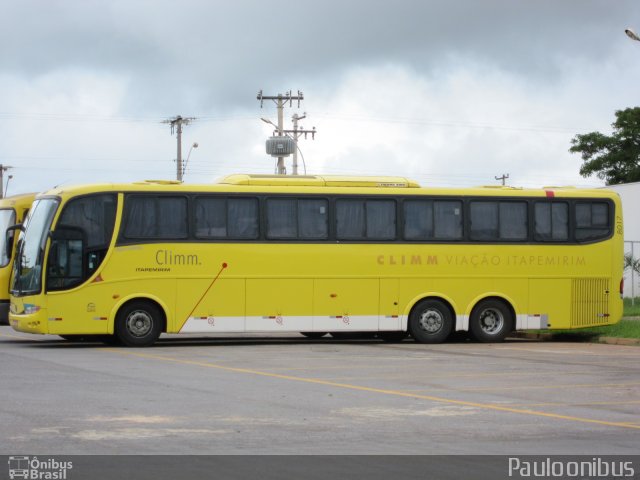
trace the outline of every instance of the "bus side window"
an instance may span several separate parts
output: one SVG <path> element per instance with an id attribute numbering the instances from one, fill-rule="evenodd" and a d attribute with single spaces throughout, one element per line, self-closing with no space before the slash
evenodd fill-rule
<path id="1" fill-rule="evenodd" d="M 528 236 L 528 218 L 527 214 L 528 206 L 526 202 L 505 202 L 501 201 L 499 205 L 499 237 L 501 240 L 516 241 L 526 240 Z"/>
<path id="2" fill-rule="evenodd" d="M 534 205 L 534 239 L 538 241 L 564 241 L 568 240 L 568 204 L 564 202 L 536 202 Z"/>
<path id="3" fill-rule="evenodd" d="M 580 202 L 575 205 L 575 223 L 576 227 L 575 236 L 577 241 L 594 240 L 607 237 L 610 233 L 609 209 L 607 202 L 591 202 L 587 203 Z"/>
<path id="4" fill-rule="evenodd" d="M 404 233 L 403 235 L 405 240 L 427 240 L 432 239 L 434 235 L 433 214 L 433 201 L 427 200 L 405 200 L 403 205 L 404 213 Z"/>
<path id="5" fill-rule="evenodd" d="M 370 200 L 366 202 L 366 235 L 368 239 L 377 240 L 394 240 L 396 236 L 396 203 L 392 200 Z"/>
<path id="6" fill-rule="evenodd" d="M 268 198 L 266 203 L 267 207 L 267 239 L 286 239 L 319 240 L 328 238 L 328 201 L 323 199 Z"/>
<path id="7" fill-rule="evenodd" d="M 328 239 L 328 201 L 324 199 L 298 199 L 298 238 L 303 239 Z"/>
<path id="8" fill-rule="evenodd" d="M 366 221 L 365 220 L 365 204 L 364 200 L 356 199 L 341 199 L 336 201 L 337 239 L 346 240 L 363 239 L 365 236 Z"/>
<path id="9" fill-rule="evenodd" d="M 242 198 L 234 197 L 230 198 L 215 196 L 202 196 L 196 198 L 194 202 L 195 208 L 195 237 L 199 239 L 256 239 L 258 235 L 258 202 L 256 198 Z"/>
<path id="10" fill-rule="evenodd" d="M 470 236 L 472 240 L 494 240 L 498 239 L 499 227 L 498 206 L 497 202 L 478 201 L 470 202 Z"/>
<path id="11" fill-rule="evenodd" d="M 266 201 L 267 221 L 267 238 L 274 239 L 294 239 L 298 236 L 297 207 L 297 200 L 290 198 L 271 198 Z"/>
<path id="12" fill-rule="evenodd" d="M 227 207 L 225 198 L 213 197 L 199 197 L 195 199 L 195 234 L 196 238 L 209 239 L 223 239 L 227 237 Z"/>
<path id="13" fill-rule="evenodd" d="M 396 204 L 394 200 L 372 200 L 350 199 L 338 199 L 336 203 L 337 238 L 344 240 L 394 240 L 396 236 Z"/>
<path id="14" fill-rule="evenodd" d="M 60 217 L 58 225 L 64 227 L 71 227 L 81 230 L 86 237 L 86 244 L 81 254 L 85 256 L 83 261 L 86 271 L 80 274 L 77 273 L 77 264 L 69 264 L 61 276 L 68 275 L 67 279 L 58 280 L 61 287 L 76 284 L 84 278 L 88 278 L 100 265 L 105 256 L 113 234 L 115 221 L 117 200 L 115 194 L 99 194 L 80 197 L 69 202 L 65 207 Z M 66 249 L 73 251 L 74 245 L 60 245 L 60 255 L 64 255 Z"/>
<path id="15" fill-rule="evenodd" d="M 461 240 L 463 235 L 462 208 L 462 202 L 458 200 L 404 200 L 404 239 L 409 240 Z"/>
<path id="16" fill-rule="evenodd" d="M 229 198 L 227 202 L 227 225 L 228 237 L 234 239 L 257 239 L 259 232 L 258 200 L 255 198 Z"/>
<path id="17" fill-rule="evenodd" d="M 457 200 L 438 200 L 434 202 L 434 238 L 440 240 L 458 240 L 462 239 L 463 231 L 462 202 Z"/>
<path id="18" fill-rule="evenodd" d="M 126 198 L 125 211 L 124 237 L 131 239 L 183 239 L 188 237 L 187 206 L 187 197 L 158 195 L 139 195 Z"/>

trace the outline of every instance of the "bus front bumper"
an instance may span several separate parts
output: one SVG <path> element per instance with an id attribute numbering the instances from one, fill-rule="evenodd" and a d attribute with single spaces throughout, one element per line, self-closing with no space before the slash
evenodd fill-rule
<path id="1" fill-rule="evenodd" d="M 24 313 L 14 313 L 13 304 L 9 314 L 9 323 L 13 329 L 20 332 L 40 334 L 48 334 L 48 320 L 46 314 L 47 313 L 45 309 L 38 309 L 34 311 L 24 311 Z"/>

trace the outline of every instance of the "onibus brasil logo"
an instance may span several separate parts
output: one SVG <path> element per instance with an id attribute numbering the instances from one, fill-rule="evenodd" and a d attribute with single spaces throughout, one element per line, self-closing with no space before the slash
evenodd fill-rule
<path id="1" fill-rule="evenodd" d="M 17 479 L 48 480 L 67 480 L 67 471 L 73 468 L 72 461 L 60 461 L 50 458 L 41 460 L 36 456 L 9 456 L 8 462 L 9 476 L 10 480 Z"/>

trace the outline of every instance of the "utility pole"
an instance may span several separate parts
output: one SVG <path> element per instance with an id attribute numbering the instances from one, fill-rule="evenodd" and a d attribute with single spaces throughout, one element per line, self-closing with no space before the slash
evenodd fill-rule
<path id="1" fill-rule="evenodd" d="M 6 166 L 2 164 L 0 164 L 0 198 L 4 198 L 4 189 L 3 191 L 4 185 L 4 173 L 9 169 L 13 167 L 9 166 Z"/>
<path id="2" fill-rule="evenodd" d="M 505 180 L 509 178 L 509 174 L 507 173 L 508 174 L 503 174 L 503 175 L 499 177 L 497 176 L 494 177 L 496 181 L 497 180 L 501 180 L 502 182 L 502 186 L 505 186 Z"/>
<path id="3" fill-rule="evenodd" d="M 177 133 L 177 156 L 176 161 L 177 165 L 176 172 L 176 177 L 178 181 L 182 181 L 183 177 L 182 156 L 182 129 L 183 125 L 187 125 L 194 121 L 196 117 L 188 117 L 184 118 L 178 115 L 178 116 L 165 120 L 161 123 L 170 124 L 172 136 L 175 130 Z"/>
<path id="4" fill-rule="evenodd" d="M 313 140 L 315 137 L 316 130 L 314 126 L 311 130 L 298 129 L 298 121 L 306 118 L 306 111 L 301 117 L 297 113 L 292 116 L 293 130 L 283 130 L 283 134 L 292 134 L 295 146 L 293 154 L 292 175 L 298 175 L 298 165 L 297 161 L 298 149 L 298 138 L 304 134 L 306 140 L 308 134 L 311 134 Z"/>
<path id="5" fill-rule="evenodd" d="M 277 132 L 278 136 L 283 136 L 284 132 L 283 126 L 284 120 L 283 110 L 286 103 L 289 102 L 289 106 L 291 107 L 294 100 L 298 101 L 298 109 L 300 106 L 300 101 L 304 99 L 303 93 L 299 90 L 296 95 L 292 95 L 291 90 L 284 94 L 279 94 L 276 96 L 264 96 L 261 89 L 258 93 L 257 98 L 260 102 L 262 108 L 264 100 L 273 100 L 278 110 L 278 117 Z M 284 157 L 279 155 L 277 165 L 277 174 L 286 174 L 286 169 L 284 163 Z"/>

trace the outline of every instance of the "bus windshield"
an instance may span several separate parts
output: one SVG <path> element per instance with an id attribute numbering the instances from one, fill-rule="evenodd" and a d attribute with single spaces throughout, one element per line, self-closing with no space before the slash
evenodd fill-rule
<path id="1" fill-rule="evenodd" d="M 59 200 L 50 198 L 35 201 L 25 223 L 27 227 L 20 238 L 19 250 L 16 255 L 15 266 L 11 289 L 13 294 L 22 295 L 36 294 L 40 292 L 42 284 L 42 271 L 44 260 L 44 251 L 47 237 Z"/>
<path id="2" fill-rule="evenodd" d="M 12 209 L 2 209 L 0 212 L 0 267 L 3 267 L 9 264 L 10 259 L 6 256 L 6 237 L 5 233 L 7 228 L 15 223 L 15 211 Z"/>

